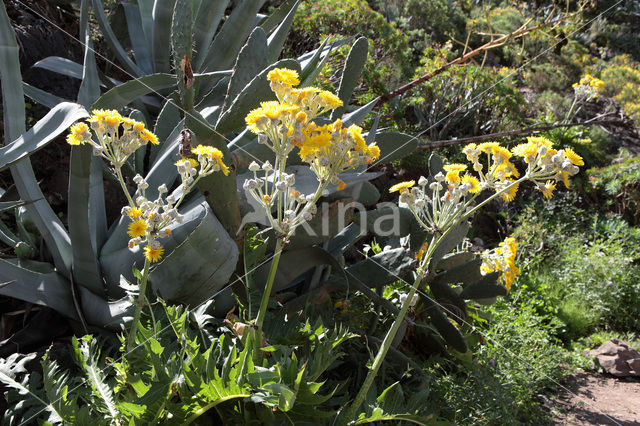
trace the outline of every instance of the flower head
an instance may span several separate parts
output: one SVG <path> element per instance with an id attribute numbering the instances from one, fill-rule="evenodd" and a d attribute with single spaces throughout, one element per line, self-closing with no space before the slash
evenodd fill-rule
<path id="1" fill-rule="evenodd" d="M 415 185 L 415 180 L 410 180 L 412 181 L 407 181 L 401 182 L 392 186 L 389 190 L 390 193 L 398 191 L 400 191 L 400 193 L 406 192 L 407 190 Z"/>
<path id="2" fill-rule="evenodd" d="M 148 261 L 152 262 L 156 262 L 161 259 L 164 252 L 163 246 L 156 244 L 151 245 L 145 245 L 143 252 L 144 256 Z"/>
<path id="3" fill-rule="evenodd" d="M 84 123 L 80 122 L 75 124 L 71 126 L 69 135 L 67 135 L 66 140 L 69 145 L 80 145 L 88 142 L 91 138 L 89 127 Z"/>
<path id="4" fill-rule="evenodd" d="M 133 238 L 145 236 L 148 226 L 147 222 L 143 219 L 138 219 L 131 222 L 128 227 L 128 235 Z"/>

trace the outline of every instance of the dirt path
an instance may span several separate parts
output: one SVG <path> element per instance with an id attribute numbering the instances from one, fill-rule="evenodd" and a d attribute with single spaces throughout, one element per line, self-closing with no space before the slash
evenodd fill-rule
<path id="1" fill-rule="evenodd" d="M 571 375 L 563 385 L 571 392 L 565 391 L 554 397 L 551 402 L 554 424 L 563 425 L 609 425 L 640 426 L 640 380 L 626 379 L 619 379 L 611 376 L 585 372 Z"/>

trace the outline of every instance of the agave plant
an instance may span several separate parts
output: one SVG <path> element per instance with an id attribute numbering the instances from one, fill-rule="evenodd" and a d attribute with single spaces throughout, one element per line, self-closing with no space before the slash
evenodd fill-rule
<path id="1" fill-rule="evenodd" d="M 22 83 L 17 64 L 17 48 L 6 14 L 2 18 L 3 53 L 2 70 L 4 99 L 22 99 L 24 94 L 53 109 L 31 129 L 25 133 L 23 106 L 16 102 L 5 109 L 6 135 L 13 142 L 5 148 L 1 167 L 12 167 L 22 200 L 39 200 L 26 206 L 55 264 L 15 259 L 1 259 L 0 280 L 12 282 L 0 289 L 0 293 L 51 307 L 72 319 L 85 319 L 89 325 L 119 327 L 124 317 L 131 315 L 132 306 L 125 294 L 135 266 L 142 264 L 142 255 L 128 250 L 127 221 L 121 220 L 107 227 L 102 186 L 102 166 L 85 146 L 72 147 L 69 189 L 68 231 L 44 200 L 31 171 L 27 172 L 28 156 L 51 141 L 76 120 L 84 118 L 92 108 L 127 108 L 133 117 L 154 124 L 160 144 L 149 152 L 147 170 L 144 155 L 137 155 L 124 167 L 125 173 L 144 175 L 151 192 L 163 183 L 170 187 L 178 177 L 173 164 L 190 136 L 192 145 L 205 144 L 219 148 L 232 168 L 228 176 L 220 174 L 200 182 L 200 192 L 183 205 L 184 222 L 174 228 L 165 248 L 166 257 L 151 270 L 150 281 L 153 291 L 164 299 L 196 306 L 213 296 L 217 312 L 222 315 L 234 302 L 230 291 L 241 256 L 242 224 L 264 220 L 239 188 L 252 174 L 247 168 L 252 161 L 272 160 L 273 153 L 244 128 L 244 117 L 262 101 L 275 99 L 265 76 L 276 67 L 295 69 L 300 75 L 301 87 L 313 84 L 331 49 L 325 45 L 297 59 L 277 60 L 298 2 L 287 1 L 268 18 L 258 14 L 262 1 L 239 2 L 218 30 L 228 3 L 184 0 L 123 3 L 133 54 L 131 58 L 112 30 L 99 0 L 81 2 L 80 31 L 86 47 L 83 65 L 51 56 L 35 65 L 83 78 L 76 103 L 64 102 L 43 91 Z M 340 192 L 334 184 L 326 189 L 328 232 L 319 232 L 324 225 L 320 214 L 308 224 L 314 232 L 297 232 L 291 239 L 281 257 L 272 292 L 295 288 L 296 296 L 285 304 L 288 311 L 300 310 L 310 298 L 327 290 L 355 288 L 395 313 L 399 309 L 372 291 L 406 276 L 416 265 L 410 251 L 417 252 L 426 237 L 407 209 L 399 209 L 400 229 L 388 238 L 389 249 L 344 269 L 341 253 L 374 227 L 375 220 L 389 213 L 388 207 L 376 206 L 381 195 L 369 181 L 378 175 L 362 169 L 341 175 L 346 187 Z M 359 124 L 373 108 L 377 100 L 358 108 L 348 107 L 368 51 L 365 38 L 354 41 L 344 67 L 338 95 L 347 107 L 336 111 L 331 119 L 341 117 L 344 125 Z M 133 78 L 123 84 L 103 77 L 97 68 L 86 24 L 91 6 L 116 59 Z M 379 161 L 394 161 L 416 149 L 418 139 L 396 132 L 377 132 L 375 126 L 365 137 L 369 143 L 375 139 L 381 152 Z M 456 265 L 470 277 L 479 276 L 479 263 L 456 264 L 462 257 L 453 256 L 434 280 L 442 290 L 433 294 L 440 303 L 460 278 L 444 272 Z M 436 306 L 429 315 L 447 344 L 463 351 L 458 330 Z M 295 174 L 299 191 L 312 184 L 313 173 L 294 156 L 288 159 L 287 173 Z M 352 214 L 348 209 L 346 228 L 341 226 L 341 209 L 353 200 L 372 210 Z M 269 265 L 261 265 L 252 273 L 255 283 L 266 283 Z M 453 250 L 466 234 L 466 227 L 453 235 L 447 252 Z M 495 296 L 495 286 L 482 294 L 482 298 Z M 269 238 L 265 249 L 272 250 L 275 238 Z M 409 236 L 410 246 L 400 244 L 401 238 Z M 437 174 L 438 160 L 431 161 Z M 238 287 L 241 300 L 245 289 Z"/>

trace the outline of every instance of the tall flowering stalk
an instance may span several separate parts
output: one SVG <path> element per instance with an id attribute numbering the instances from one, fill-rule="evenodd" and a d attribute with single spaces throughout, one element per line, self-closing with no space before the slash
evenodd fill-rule
<path id="1" fill-rule="evenodd" d="M 390 192 L 400 192 L 399 200 L 411 210 L 419 224 L 433 236 L 423 245 L 418 256 L 419 261 L 414 282 L 409 293 L 404 300 L 399 313 L 386 335 L 360 391 L 341 418 L 343 425 L 354 420 L 401 325 L 424 277 L 428 274 L 433 253 L 454 227 L 467 219 L 474 213 L 495 198 L 500 197 L 506 202 L 514 200 L 520 184 L 527 180 L 533 182 L 546 198 L 551 198 L 556 187 L 556 182 L 562 181 L 568 188 L 569 178 L 579 172 L 578 166 L 584 164 L 582 158 L 570 149 L 555 150 L 551 141 L 543 137 L 529 137 L 526 142 L 509 150 L 493 142 L 467 145 L 463 150 L 470 164 L 449 164 L 444 166 L 444 173 L 437 173 L 432 180 L 422 177 L 418 181 L 418 185 L 413 181 L 402 182 L 390 188 Z M 519 271 L 515 264 L 517 245 L 513 238 L 507 238 L 497 249 L 483 253 L 482 274 L 501 271 L 501 278 L 509 290 Z M 519 156 L 527 165 L 526 171 L 522 176 L 511 160 Z M 484 191 L 491 191 L 492 195 L 476 205 L 475 200 Z"/>
<path id="2" fill-rule="evenodd" d="M 339 177 L 340 173 L 364 164 L 371 164 L 379 157 L 380 151 L 375 143 L 367 144 L 362 135 L 362 128 L 356 125 L 345 127 L 340 119 L 328 124 L 318 125 L 312 120 L 343 105 L 342 101 L 334 94 L 315 87 L 295 88 L 299 83 L 299 77 L 296 71 L 277 67 L 268 74 L 271 88 L 276 95 L 277 101 L 262 102 L 260 107 L 251 111 L 246 117 L 247 128 L 258 135 L 258 142 L 267 145 L 274 153 L 274 165 L 268 161 L 261 165 L 253 161 L 248 167 L 254 177 L 245 181 L 243 187 L 264 209 L 269 223 L 277 235 L 276 247 L 255 324 L 257 329 L 256 351 L 253 355 L 260 359 L 258 351 L 262 333 L 262 328 L 282 249 L 300 225 L 310 220 L 317 211 L 316 203 L 330 184 L 336 185 L 339 191 L 347 186 Z M 311 194 L 303 194 L 295 188 L 295 175 L 286 173 L 287 156 L 297 148 L 299 157 L 310 166 L 318 181 L 317 189 Z"/>
<path id="3" fill-rule="evenodd" d="M 207 146 L 198 146 L 191 151 L 197 155 L 197 160 L 192 158 L 183 158 L 175 163 L 182 181 L 179 186 L 171 195 L 165 183 L 158 187 L 158 197 L 154 199 L 147 199 L 146 189 L 150 186 L 140 174 L 136 175 L 133 180 L 137 187 L 137 195 L 134 200 L 128 190 L 122 172 L 122 167 L 137 149 L 149 143 L 158 144 L 158 137 L 144 127 L 143 123 L 121 116 L 116 110 L 94 110 L 88 121 L 89 125 L 83 122 L 73 124 L 66 141 L 71 145 L 90 144 L 93 148 L 93 154 L 106 160 L 117 178 L 129 204 L 122 209 L 122 215 L 130 220 L 127 232 L 131 238 L 128 243 L 129 250 L 137 250 L 142 246 L 145 263 L 139 285 L 139 292 L 134 316 L 127 342 L 127 350 L 133 350 L 141 312 L 146 303 L 145 295 L 151 263 L 158 262 L 164 254 L 164 248 L 160 241 L 170 235 L 172 226 L 184 220 L 178 209 L 185 197 L 195 186 L 200 178 L 221 170 L 226 175 L 229 171 L 222 159 L 222 152 L 215 148 Z"/>

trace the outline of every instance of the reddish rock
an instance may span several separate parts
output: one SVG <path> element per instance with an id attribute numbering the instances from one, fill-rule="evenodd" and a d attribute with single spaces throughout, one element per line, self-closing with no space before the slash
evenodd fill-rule
<path id="1" fill-rule="evenodd" d="M 594 356 L 604 371 L 617 377 L 640 377 L 640 353 L 625 343 L 617 339 L 612 339 L 602 344 L 598 349 L 586 352 L 586 356 Z"/>

